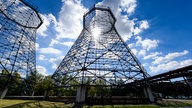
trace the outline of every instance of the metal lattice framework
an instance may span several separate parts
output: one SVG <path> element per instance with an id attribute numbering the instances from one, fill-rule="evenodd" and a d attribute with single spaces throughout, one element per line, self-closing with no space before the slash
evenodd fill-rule
<path id="1" fill-rule="evenodd" d="M 35 49 L 36 35 L 36 31 L 42 23 L 42 21 L 39 15 L 35 9 L 26 3 L 22 0 L 0 0 L 0 76 L 4 78 L 3 84 L 1 84 L 1 90 L 4 87 L 10 86 L 12 81 L 15 77 L 17 78 L 21 78 L 24 82 L 24 86 L 31 90 L 31 85 L 33 85 L 33 80 L 32 76 L 35 75 L 36 69 L 36 62 L 35 57 L 36 59 Z"/>
<path id="2" fill-rule="evenodd" d="M 148 75 L 140 63 L 128 47 L 116 30 L 115 25 L 116 20 L 109 8 L 98 6 L 96 6 L 84 15 L 84 27 L 80 35 L 76 41 L 58 67 L 52 77 L 54 80 L 56 85 L 65 87 L 66 86 L 74 86 L 83 84 L 84 85 L 94 85 L 105 86 L 115 86 L 122 85 L 133 82 L 137 80 L 145 79 Z"/>

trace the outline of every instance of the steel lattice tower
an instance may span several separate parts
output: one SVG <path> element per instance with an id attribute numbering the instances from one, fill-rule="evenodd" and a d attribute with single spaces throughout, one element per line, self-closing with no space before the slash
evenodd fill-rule
<path id="1" fill-rule="evenodd" d="M 116 20 L 109 8 L 98 6 L 96 6 L 84 15 L 83 24 L 83 29 L 78 38 L 75 42 L 58 67 L 52 77 L 54 80 L 56 85 L 59 86 L 66 87 L 83 85 L 94 86 L 94 85 L 101 86 L 118 86 L 127 84 L 139 80 L 144 79 L 148 76 L 141 64 L 134 55 L 118 33 L 115 27 Z"/>
<path id="2" fill-rule="evenodd" d="M 0 76 L 4 78 L 4 82 L 1 82 L 1 87 L 0 92 L 3 92 L 3 89 L 8 88 L 12 85 L 10 84 L 15 77 L 21 78 L 25 87 L 25 91 L 27 95 L 28 94 L 31 93 L 33 82 L 34 84 L 34 77 L 36 70 L 36 53 L 35 49 L 36 35 L 36 31 L 42 23 L 42 21 L 39 15 L 35 9 L 22 0 L 0 0 Z"/>

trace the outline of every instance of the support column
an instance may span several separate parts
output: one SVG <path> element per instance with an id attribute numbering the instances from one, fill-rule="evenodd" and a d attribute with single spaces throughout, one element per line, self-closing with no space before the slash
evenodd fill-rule
<path id="1" fill-rule="evenodd" d="M 84 103 L 85 102 L 86 94 L 86 86 L 84 85 L 80 85 L 80 87 L 78 87 L 76 97 L 76 102 L 79 103 Z"/>
<path id="2" fill-rule="evenodd" d="M 186 83 L 188 83 L 188 84 L 192 90 L 192 77 L 186 77 L 187 81 Z"/>
<path id="3" fill-rule="evenodd" d="M 44 95 L 44 99 L 49 99 L 50 91 L 48 88 L 46 91 L 45 89 Z"/>
<path id="4" fill-rule="evenodd" d="M 34 96 L 35 91 L 33 90 L 31 94 L 31 96 Z"/>
<path id="5" fill-rule="evenodd" d="M 150 102 L 154 103 L 155 101 L 154 97 L 150 88 L 149 87 L 145 87 L 144 89 L 145 97 L 149 98 Z"/>
<path id="6" fill-rule="evenodd" d="M 0 91 L 0 99 L 3 99 L 5 97 L 8 90 L 8 87 L 6 87 Z"/>

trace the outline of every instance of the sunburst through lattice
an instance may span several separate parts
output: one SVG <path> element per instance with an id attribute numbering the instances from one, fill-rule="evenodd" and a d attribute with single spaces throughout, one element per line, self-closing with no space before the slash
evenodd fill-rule
<path id="1" fill-rule="evenodd" d="M 121 85 L 133 82 L 137 80 L 143 79 L 147 77 L 147 74 L 140 63 L 122 39 L 115 28 L 115 24 L 116 20 L 109 8 L 95 7 L 84 15 L 84 27 L 78 38 L 75 42 L 58 67 L 55 72 L 52 76 L 57 86 L 72 86 L 84 84 L 87 85 L 95 85 L 96 82 L 101 82 L 96 85 Z"/>

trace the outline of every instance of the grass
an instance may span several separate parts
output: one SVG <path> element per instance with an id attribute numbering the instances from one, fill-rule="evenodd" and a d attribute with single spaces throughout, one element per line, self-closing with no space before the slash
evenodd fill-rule
<path id="1" fill-rule="evenodd" d="M 165 107 L 188 107 L 186 106 L 190 107 L 188 106 L 192 107 L 192 100 L 186 100 L 172 99 L 167 99 L 165 100 L 166 99 L 157 101 L 157 105 Z"/>
<path id="2" fill-rule="evenodd" d="M 84 108 L 161 108 L 159 106 L 155 105 L 119 105 L 109 106 L 111 105 L 100 106 L 94 105 L 96 106 L 90 106 L 92 107 L 88 106 L 90 107 L 85 106 Z"/>
<path id="3" fill-rule="evenodd" d="M 72 107 L 69 105 L 67 105 L 61 102 L 53 102 L 45 101 L 29 100 L 13 100 L 1 99 L 0 102 L 0 108 L 68 108 Z"/>
<path id="4" fill-rule="evenodd" d="M 29 100 L 14 100 L 0 99 L 0 108 L 69 108 L 73 107 L 73 104 L 65 104 L 62 102 L 55 102 L 45 101 Z M 192 100 L 160 100 L 162 101 L 157 101 L 157 105 L 150 104 L 148 105 L 112 105 L 103 105 L 105 106 L 100 105 L 88 106 L 83 106 L 83 108 L 153 108 L 170 107 L 175 107 L 192 106 Z"/>
<path id="5" fill-rule="evenodd" d="M 0 108 L 70 108 L 74 105 L 70 104 L 65 104 L 61 102 L 55 102 L 45 101 L 29 100 L 13 100 L 1 99 L 0 102 Z M 82 108 L 159 108 L 158 106 L 154 105 L 113 105 L 115 106 L 107 105 L 104 106 L 100 105 L 95 105 L 93 106 L 85 106 Z"/>

